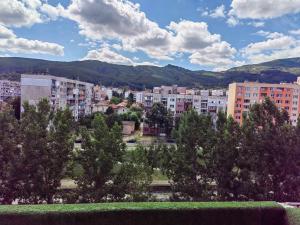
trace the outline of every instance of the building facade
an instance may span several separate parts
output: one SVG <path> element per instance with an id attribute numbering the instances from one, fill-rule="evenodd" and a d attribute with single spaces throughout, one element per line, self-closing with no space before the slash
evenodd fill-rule
<path id="1" fill-rule="evenodd" d="M 5 101 L 10 98 L 20 97 L 21 95 L 21 86 L 20 82 L 14 81 L 4 80 L 0 80 L 0 101 Z"/>
<path id="2" fill-rule="evenodd" d="M 69 108 L 72 112 L 76 121 L 80 117 L 91 114 L 92 110 L 93 84 L 65 78 L 61 77 L 57 77 L 49 75 L 33 75 L 21 74 L 21 103 L 27 101 L 31 104 L 35 105 L 43 98 L 47 98 L 49 101 L 53 110 Z"/>
<path id="3" fill-rule="evenodd" d="M 256 103 L 262 103 L 265 98 L 268 97 L 274 102 L 277 107 L 281 109 L 285 109 L 289 114 L 292 125 L 297 125 L 297 120 L 299 116 L 300 110 L 300 78 L 298 78 L 297 82 L 293 83 L 286 83 L 274 84 L 253 82 L 233 83 L 229 85 L 228 100 L 227 115 L 233 117 L 237 122 L 242 123 L 243 114 L 247 114 L 251 106 Z"/>
<path id="4" fill-rule="evenodd" d="M 227 102 L 226 90 L 190 90 L 184 87 L 170 86 L 163 86 L 161 87 L 155 87 L 152 92 L 144 92 L 142 96 L 142 102 L 146 110 L 150 109 L 154 103 L 161 103 L 172 113 L 174 117 L 180 117 L 182 113 L 186 112 L 190 109 L 194 109 L 196 111 L 200 114 L 210 114 L 214 119 L 219 111 L 226 112 Z"/>

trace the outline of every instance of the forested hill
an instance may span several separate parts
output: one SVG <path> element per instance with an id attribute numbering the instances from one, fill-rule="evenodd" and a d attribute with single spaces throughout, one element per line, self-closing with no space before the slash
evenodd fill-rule
<path id="1" fill-rule="evenodd" d="M 273 82 L 277 83 L 282 81 L 289 82 L 295 81 L 300 72 L 300 58 L 294 58 L 277 60 L 260 64 L 238 67 L 222 72 L 197 71 L 193 71 L 172 65 L 168 65 L 164 67 L 148 66 L 130 66 L 111 64 L 103 62 L 90 60 L 84 61 L 63 62 L 42 60 L 38 59 L 9 57 L 0 57 L 0 78 L 19 79 L 21 73 L 40 73 L 66 77 L 94 83 L 100 83 L 105 85 L 120 86 L 128 86 L 140 89 L 145 87 L 150 88 L 154 86 L 178 84 L 179 86 L 198 87 L 225 87 L 230 83 L 236 81 L 247 81 Z"/>

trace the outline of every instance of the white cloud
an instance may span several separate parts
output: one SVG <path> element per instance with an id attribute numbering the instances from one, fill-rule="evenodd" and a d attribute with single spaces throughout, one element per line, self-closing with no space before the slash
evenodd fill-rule
<path id="1" fill-rule="evenodd" d="M 132 65 L 134 64 L 132 60 L 126 57 L 111 50 L 111 49 L 107 47 L 103 47 L 97 50 L 93 50 L 89 51 L 85 57 L 84 56 L 83 60 L 96 60 L 115 64 Z"/>
<path id="2" fill-rule="evenodd" d="M 278 17 L 282 16 L 286 14 L 296 13 L 300 12 L 300 0 L 232 0 L 231 6 L 230 15 L 234 15 L 241 19 L 269 19 Z"/>
<path id="3" fill-rule="evenodd" d="M 198 51 L 206 48 L 216 43 L 221 43 L 221 36 L 217 34 L 211 34 L 206 23 L 202 22 L 195 22 L 184 20 L 177 22 L 171 22 L 167 28 L 160 28 L 158 24 L 148 19 L 144 12 L 140 11 L 139 4 L 134 4 L 127 0 L 100 0 L 96 1 L 84 0 L 73 0 L 67 9 L 68 18 L 74 20 L 78 23 L 81 34 L 91 39 L 104 41 L 108 39 L 120 41 L 112 47 L 118 50 L 122 50 L 134 52 L 139 51 L 145 52 L 149 57 L 162 60 L 172 60 L 175 55 L 180 52 L 184 52 L 192 54 Z M 226 8 L 222 5 L 215 10 L 215 16 L 222 16 Z"/>
<path id="4" fill-rule="evenodd" d="M 0 24 L 0 39 L 6 39 L 15 38 L 16 36 L 13 32 L 13 31 L 5 27 Z"/>
<path id="5" fill-rule="evenodd" d="M 300 53 L 300 40 L 294 38 L 294 37 L 275 32 L 274 33 L 262 31 L 257 32 L 266 37 L 266 40 L 259 42 L 251 43 L 247 46 L 241 51 L 244 57 L 251 63 L 259 63 L 272 60 L 284 58 L 299 57 Z"/>
<path id="6" fill-rule="evenodd" d="M 229 26 L 233 27 L 239 24 L 239 20 L 235 17 L 231 16 L 229 16 L 226 22 Z"/>
<path id="7" fill-rule="evenodd" d="M 40 11 L 47 15 L 51 20 L 55 20 L 59 17 L 64 15 L 65 14 L 65 10 L 63 6 L 60 4 L 56 5 L 58 6 L 53 6 L 48 4 L 44 4 L 40 7 Z"/>
<path id="8" fill-rule="evenodd" d="M 13 32 L 13 31 L 8 29 L 1 25 L 0 26 L 0 52 L 22 53 L 24 53 L 29 54 L 27 53 L 36 54 L 43 54 L 60 55 L 60 56 L 64 54 L 64 47 L 55 43 L 44 42 L 37 40 L 31 40 L 22 38 L 18 38 Z"/>
<path id="9" fill-rule="evenodd" d="M 213 18 L 217 18 L 222 17 L 220 18 L 225 18 L 226 16 L 225 6 L 223 4 L 219 6 L 214 9 L 209 15 L 209 16 Z"/>
<path id="10" fill-rule="evenodd" d="M 290 34 L 300 36 L 300 29 L 296 30 L 293 30 L 289 31 Z"/>
<path id="11" fill-rule="evenodd" d="M 253 22 L 250 22 L 247 24 L 255 27 L 262 27 L 266 24 L 264 22 L 260 21 L 251 21 Z"/>
<path id="12" fill-rule="evenodd" d="M 37 1 L 25 0 L 20 1 L 16 0 L 1 0 L 0 3 L 0 24 L 7 26 L 13 26 L 17 27 L 26 26 L 30 26 L 34 24 L 35 23 L 41 23 L 42 21 L 41 15 L 38 13 L 35 7 L 37 7 L 42 3 L 38 0 Z"/>
<path id="13" fill-rule="evenodd" d="M 237 63 L 240 63 L 234 60 L 234 55 L 236 54 L 236 50 L 230 46 L 231 45 L 226 42 L 221 42 L 213 44 L 213 45 L 198 51 L 192 54 L 189 58 L 191 63 L 195 64 L 204 65 L 208 66 L 213 67 L 218 71 L 226 69 L 233 66 L 237 66 Z"/>

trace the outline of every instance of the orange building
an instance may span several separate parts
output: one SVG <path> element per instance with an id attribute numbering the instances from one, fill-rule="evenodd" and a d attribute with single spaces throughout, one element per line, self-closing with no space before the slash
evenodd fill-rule
<path id="1" fill-rule="evenodd" d="M 253 82 L 233 83 L 229 85 L 228 100 L 227 112 L 227 116 L 231 115 L 237 122 L 241 123 L 242 121 L 243 114 L 248 113 L 251 106 L 256 103 L 262 103 L 265 98 L 268 97 L 275 103 L 278 108 L 284 109 L 289 113 L 290 119 L 293 125 L 296 125 L 300 112 L 300 78 L 299 76 L 297 82 L 293 83 L 286 83 L 274 84 Z"/>

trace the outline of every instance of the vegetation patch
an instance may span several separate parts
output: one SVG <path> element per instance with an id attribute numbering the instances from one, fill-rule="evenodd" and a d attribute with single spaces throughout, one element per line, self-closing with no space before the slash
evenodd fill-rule
<path id="1" fill-rule="evenodd" d="M 283 208 L 274 202 L 209 202 L 205 203 L 199 202 L 166 202 L 160 203 L 156 202 L 124 203 L 77 204 L 59 205 L 26 205 L 0 206 L 0 225 L 6 225 L 10 224 L 19 225 L 41 225 L 97 225 L 148 225 L 152 224 L 159 225 L 181 225 L 185 224 L 198 225 L 270 225 L 284 225 L 284 218 L 285 212 Z"/>
<path id="2" fill-rule="evenodd" d="M 286 209 L 286 215 L 287 221 L 287 225 L 300 225 L 300 209 L 298 208 L 290 208 Z"/>

